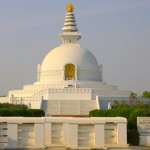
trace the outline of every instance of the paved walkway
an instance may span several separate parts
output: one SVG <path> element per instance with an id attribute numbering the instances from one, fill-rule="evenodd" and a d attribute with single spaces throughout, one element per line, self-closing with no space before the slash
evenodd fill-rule
<path id="1" fill-rule="evenodd" d="M 135 147 L 121 148 L 117 147 L 119 148 L 109 148 L 105 149 L 106 150 L 150 150 L 150 146 L 149 148 L 143 147 Z M 29 149 L 25 148 L 21 149 L 15 149 L 18 150 L 70 150 L 72 149 L 68 149 L 57 147 L 54 148 L 54 147 L 50 148 L 46 148 L 42 149 L 43 148 L 37 149 Z M 104 150 L 104 149 L 90 149 L 93 150 Z M 81 149 L 84 150 L 88 150 L 86 149 Z M 2 150 L 1 147 L 0 150 Z M 6 150 L 5 148 L 4 150 Z M 11 150 L 10 148 L 9 150 Z"/>
<path id="2" fill-rule="evenodd" d="M 150 150 L 150 146 L 149 148 L 143 147 L 131 147 L 125 148 L 121 148 L 117 147 L 119 148 L 109 148 L 106 150 Z"/>

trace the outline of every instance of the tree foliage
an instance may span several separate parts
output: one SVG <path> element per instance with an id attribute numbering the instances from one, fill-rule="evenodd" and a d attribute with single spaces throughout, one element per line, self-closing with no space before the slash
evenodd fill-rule
<path id="1" fill-rule="evenodd" d="M 143 93 L 142 97 L 149 98 L 150 98 L 150 92 L 147 91 L 143 92 Z"/>
<path id="2" fill-rule="evenodd" d="M 132 105 L 126 103 L 124 100 L 120 102 L 116 100 L 115 99 L 113 106 L 112 104 L 112 109 L 123 108 L 150 108 L 150 106 L 146 104 L 143 104 L 140 100 L 139 98 L 138 101 L 137 99 L 135 103 L 132 103 Z"/>
<path id="3" fill-rule="evenodd" d="M 130 95 L 130 104 L 133 105 L 137 102 L 137 94 L 133 92 L 131 92 Z"/>

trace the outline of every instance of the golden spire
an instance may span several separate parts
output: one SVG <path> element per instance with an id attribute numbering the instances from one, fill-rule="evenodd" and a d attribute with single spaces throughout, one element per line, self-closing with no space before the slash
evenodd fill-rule
<path id="1" fill-rule="evenodd" d="M 73 12 L 74 10 L 74 5 L 70 3 L 66 6 L 67 13 L 68 12 Z"/>

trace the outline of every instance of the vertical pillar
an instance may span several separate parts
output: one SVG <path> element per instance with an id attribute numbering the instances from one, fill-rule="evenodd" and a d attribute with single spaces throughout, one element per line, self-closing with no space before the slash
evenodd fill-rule
<path id="1" fill-rule="evenodd" d="M 75 66 L 75 81 L 79 80 L 78 79 L 78 69 L 76 64 Z"/>
<path id="2" fill-rule="evenodd" d="M 69 123 L 69 129 L 68 127 L 69 131 L 68 131 L 69 133 L 68 140 L 69 138 L 68 143 L 68 147 L 74 149 L 74 148 L 78 148 L 78 124 L 73 123 Z"/>
<path id="3" fill-rule="evenodd" d="M 95 147 L 98 148 L 104 148 L 105 144 L 105 132 L 104 123 L 95 123 L 94 127 L 95 137 Z"/>
<path id="4" fill-rule="evenodd" d="M 99 96 L 96 96 L 96 101 L 97 109 L 100 109 L 99 98 Z"/>
<path id="5" fill-rule="evenodd" d="M 9 122 L 7 128 L 8 126 L 8 148 L 13 148 L 11 149 L 17 148 L 18 144 L 18 124 L 9 124 Z"/>
<path id="6" fill-rule="evenodd" d="M 59 109 L 58 107 L 59 111 L 58 109 L 60 115 L 61 113 L 61 100 L 59 100 Z"/>
<path id="7" fill-rule="evenodd" d="M 47 122 L 49 123 L 45 122 L 45 146 L 50 146 L 51 144 L 51 123 Z"/>
<path id="8" fill-rule="evenodd" d="M 67 80 L 65 78 L 65 67 L 64 65 L 63 74 L 63 80 Z"/>
<path id="9" fill-rule="evenodd" d="M 68 146 L 68 142 L 69 138 L 68 137 L 69 133 L 68 128 L 68 123 L 63 123 L 63 136 L 64 140 L 63 138 L 64 144 L 64 145 Z"/>
<path id="10" fill-rule="evenodd" d="M 118 145 L 127 146 L 127 123 L 125 122 L 120 122 L 122 123 L 117 123 L 117 135 L 118 139 L 117 137 L 118 141 L 117 139 L 118 143 L 117 142 Z"/>
<path id="11" fill-rule="evenodd" d="M 44 123 L 36 123 L 34 124 L 35 138 L 35 147 L 43 148 L 45 146 L 44 143 L 44 139 L 45 141 L 44 136 Z"/>

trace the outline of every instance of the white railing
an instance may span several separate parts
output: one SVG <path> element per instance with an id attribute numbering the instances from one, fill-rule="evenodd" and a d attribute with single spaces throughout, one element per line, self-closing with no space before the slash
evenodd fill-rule
<path id="1" fill-rule="evenodd" d="M 19 148 L 36 148 L 53 147 L 63 146 L 72 149 L 79 149 L 83 148 L 87 150 L 92 148 L 96 148 L 101 149 L 99 148 L 107 149 L 108 146 L 115 147 L 127 147 L 127 126 L 126 128 L 127 121 L 125 118 L 119 117 L 88 118 L 58 117 L 4 117 L 0 117 L 0 148 L 16 149 Z"/>

